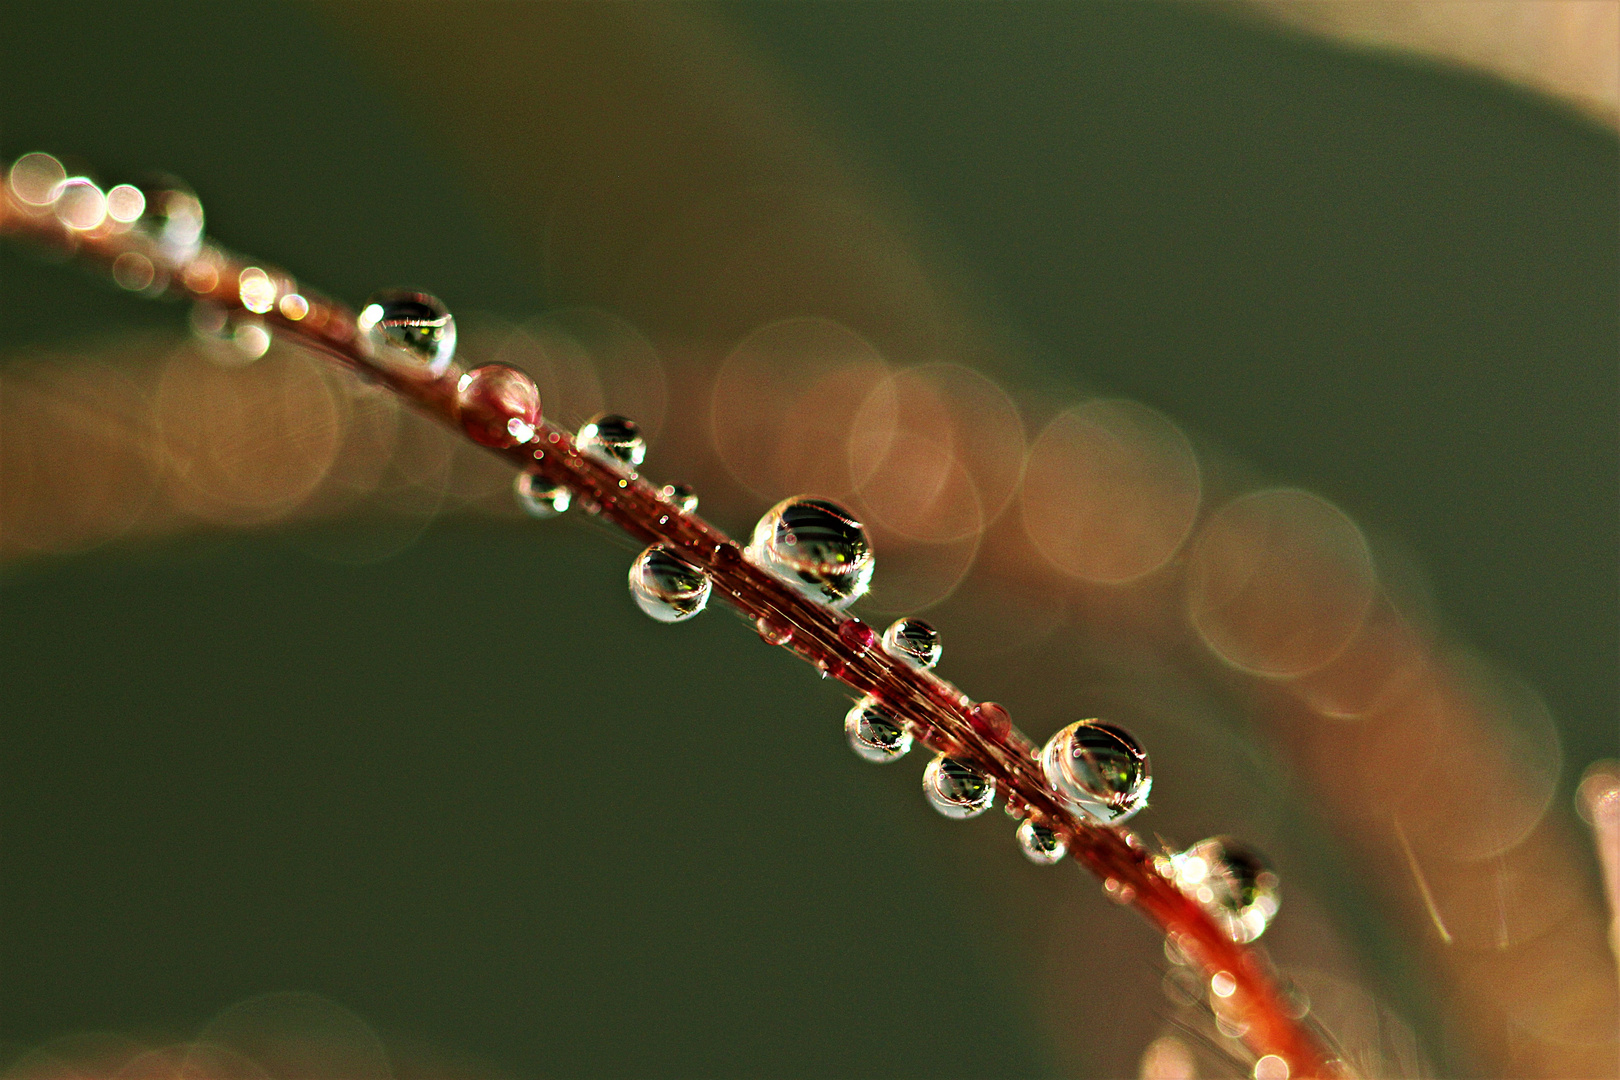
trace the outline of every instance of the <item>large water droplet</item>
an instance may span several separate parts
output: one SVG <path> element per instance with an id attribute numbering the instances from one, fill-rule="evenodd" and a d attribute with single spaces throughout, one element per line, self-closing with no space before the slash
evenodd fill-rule
<path id="1" fill-rule="evenodd" d="M 1170 873 L 1179 888 L 1217 918 L 1234 942 L 1245 943 L 1254 941 L 1264 933 L 1280 907 L 1280 879 L 1259 853 L 1229 837 L 1218 836 L 1201 841 L 1170 859 Z"/>
<path id="2" fill-rule="evenodd" d="M 646 455 L 646 444 L 637 424 L 625 417 L 614 414 L 602 414 L 593 418 L 580 428 L 576 437 L 576 445 L 581 452 L 613 466 L 635 468 L 641 465 Z"/>
<path id="3" fill-rule="evenodd" d="M 1148 756 L 1130 735 L 1116 726 L 1091 719 L 1072 724 L 1055 734 L 1042 750 L 1041 761 L 1048 784 L 1071 806 L 1101 824 L 1119 824 L 1145 807 L 1151 786 Z"/>
<path id="4" fill-rule="evenodd" d="M 904 756 L 912 747 L 913 739 L 902 723 L 875 698 L 869 695 L 856 703 L 846 714 L 845 729 L 851 748 L 863 759 L 877 763 L 886 763 Z"/>
<path id="5" fill-rule="evenodd" d="M 1027 859 L 1036 865 L 1047 866 L 1055 864 L 1067 854 L 1067 847 L 1063 837 L 1055 831 L 1030 819 L 1026 819 L 1017 829 L 1016 837 L 1021 850 Z"/>
<path id="6" fill-rule="evenodd" d="M 571 503 L 571 494 L 568 488 L 551 482 L 537 474 L 525 472 L 518 475 L 514 485 L 514 492 L 519 506 L 528 514 L 539 519 L 549 519 L 567 511 Z"/>
<path id="7" fill-rule="evenodd" d="M 526 443 L 533 439 L 540 420 L 540 400 L 537 387 L 526 373 L 503 364 L 489 364 L 474 369 L 462 375 L 457 384 L 457 404 L 461 423 L 468 436 L 482 445 L 504 448 Z"/>
<path id="8" fill-rule="evenodd" d="M 933 668 L 939 661 L 942 654 L 942 645 L 939 633 L 928 623 L 918 618 L 903 618 L 894 622 L 885 630 L 882 639 L 885 650 L 891 655 L 923 668 Z"/>
<path id="9" fill-rule="evenodd" d="M 981 814 L 993 804 L 996 791 L 996 781 L 970 762 L 962 759 L 946 757 L 942 754 L 933 759 L 925 769 L 923 783 L 925 794 L 932 806 L 944 816 L 955 819 L 967 819 Z"/>
<path id="10" fill-rule="evenodd" d="M 681 558 L 665 545 L 656 545 L 647 549 L 636 559 L 629 572 L 630 589 L 637 605 L 647 614 L 660 622 L 675 623 L 691 618 L 704 609 L 711 594 L 711 580 L 703 570 Z"/>
<path id="11" fill-rule="evenodd" d="M 454 318 L 442 302 L 429 294 L 396 290 L 386 290 L 373 295 L 362 309 L 357 320 L 357 325 L 374 358 L 381 360 L 401 356 L 437 375 L 446 371 L 454 355 L 457 336 Z"/>
<path id="12" fill-rule="evenodd" d="M 765 514 L 756 526 L 746 554 L 760 567 L 809 596 L 842 609 L 868 591 L 875 562 L 862 524 L 846 511 L 831 502 L 813 498 L 797 497 L 782 501 Z"/>

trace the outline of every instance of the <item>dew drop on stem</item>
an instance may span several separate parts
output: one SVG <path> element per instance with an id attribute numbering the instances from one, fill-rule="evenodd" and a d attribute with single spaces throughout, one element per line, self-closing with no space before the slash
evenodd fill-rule
<path id="1" fill-rule="evenodd" d="M 665 545 L 653 545 L 637 557 L 629 572 L 629 586 L 636 604 L 648 615 L 660 622 L 677 623 L 693 617 L 704 609 L 710 597 L 712 585 L 709 576 L 699 567 L 681 558 Z"/>

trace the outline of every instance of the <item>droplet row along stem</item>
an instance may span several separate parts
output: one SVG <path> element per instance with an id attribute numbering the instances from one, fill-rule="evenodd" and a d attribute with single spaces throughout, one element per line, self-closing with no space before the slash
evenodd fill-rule
<path id="1" fill-rule="evenodd" d="M 1114 885 L 1113 896 L 1127 900 L 1164 931 L 1190 960 L 1209 974 L 1225 973 L 1236 985 L 1227 1001 L 1248 1023 L 1247 1041 L 1257 1054 L 1274 1054 L 1288 1063 L 1292 1077 L 1333 1075 L 1328 1053 L 1305 1027 L 1294 1021 L 1261 956 L 1231 940 L 1210 914 L 1154 868 L 1152 857 L 1128 831 L 1085 823 L 1049 790 L 1032 746 L 1015 730 L 973 721 L 974 703 L 949 683 L 868 643 L 868 635 L 848 631 L 851 618 L 800 594 L 746 560 L 739 544 L 661 494 L 660 489 L 637 475 L 580 452 L 569 434 L 542 420 L 527 443 L 486 448 L 572 492 L 576 503 L 618 526 L 644 545 L 665 544 L 710 575 L 715 594 L 750 617 L 793 631 L 785 646 L 862 695 L 871 694 L 912 727 L 919 740 L 936 750 L 971 759 L 988 774 L 1021 817 L 1036 816 L 1063 839 L 1071 856 Z M 0 234 L 17 235 L 111 269 L 121 254 L 136 252 L 167 271 L 167 293 L 237 313 L 253 312 L 282 337 L 322 353 L 398 393 L 423 412 L 460 431 L 456 389 L 463 370 L 453 362 L 434 372 L 380 363 L 368 353 L 349 308 L 297 287 L 290 275 L 265 267 L 252 267 L 214 245 L 203 245 L 180 262 L 136 230 L 75 232 L 57 218 L 17 202 L 5 176 L 0 179 Z M 298 295 L 299 305 L 263 303 L 261 275 L 285 295 Z M 244 297 L 244 272 L 252 269 L 255 296 Z"/>

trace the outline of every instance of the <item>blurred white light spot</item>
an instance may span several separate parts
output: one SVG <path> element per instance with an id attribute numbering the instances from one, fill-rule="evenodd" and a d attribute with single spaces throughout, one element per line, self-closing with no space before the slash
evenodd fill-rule
<path id="1" fill-rule="evenodd" d="M 66 174 L 60 162 L 49 154 L 35 152 L 23 155 L 14 164 L 9 175 L 9 183 L 16 198 L 28 206 L 45 207 L 51 205 Z"/>
<path id="2" fill-rule="evenodd" d="M 1252 1074 L 1255 1080 L 1289 1080 L 1290 1070 L 1286 1060 L 1276 1055 L 1268 1054 L 1258 1059 L 1253 1068 Z"/>
<path id="3" fill-rule="evenodd" d="M 277 289 L 265 271 L 257 267 L 247 267 L 241 271 L 239 278 L 239 294 L 241 302 L 246 309 L 257 314 L 269 313 L 275 305 Z"/>
<path id="4" fill-rule="evenodd" d="M 1236 990 L 1236 982 L 1232 975 L 1225 971 L 1220 971 L 1211 977 L 1210 986 L 1212 993 L 1218 997 L 1223 998 L 1230 997 Z"/>
<path id="5" fill-rule="evenodd" d="M 128 184 L 120 184 L 107 191 L 107 215 L 115 221 L 126 224 L 134 222 L 140 218 L 145 209 L 145 196 L 138 188 Z"/>
<path id="6" fill-rule="evenodd" d="M 98 227 L 106 220 L 107 208 L 106 197 L 95 183 L 85 177 L 72 177 L 59 184 L 52 200 L 57 218 L 68 227 L 78 231 L 89 231 Z"/>

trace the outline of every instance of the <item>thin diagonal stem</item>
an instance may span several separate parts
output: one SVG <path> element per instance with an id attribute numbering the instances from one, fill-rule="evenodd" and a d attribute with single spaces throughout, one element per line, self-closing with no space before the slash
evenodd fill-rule
<path id="1" fill-rule="evenodd" d="M 874 646 L 857 619 L 816 603 L 746 560 L 739 544 L 694 514 L 682 512 L 653 483 L 579 451 L 568 433 L 542 421 L 532 441 L 493 451 L 516 466 L 569 489 L 581 507 L 615 525 L 642 544 L 667 544 L 711 576 L 715 596 L 774 630 L 773 641 L 790 631 L 783 646 L 859 693 L 877 696 L 927 747 L 973 762 L 993 778 L 1015 816 L 1032 816 L 1062 835 L 1073 858 L 1107 882 L 1113 898 L 1130 904 L 1161 929 L 1184 957 L 1210 977 L 1225 972 L 1220 1012 L 1244 1031 L 1244 1040 L 1256 1054 L 1281 1057 L 1293 1078 L 1338 1075 L 1344 1070 L 1310 1028 L 1293 1017 L 1261 952 L 1233 942 L 1210 915 L 1155 868 L 1155 856 L 1127 829 L 1094 825 L 1066 806 L 1047 785 L 1032 743 L 1015 729 L 1002 736 L 982 732 L 969 718 L 975 703 L 955 686 Z M 250 264 L 211 244 L 176 260 L 139 229 L 108 222 L 90 231 L 75 231 L 47 210 L 20 203 L 0 175 L 0 232 L 73 253 L 79 260 L 109 268 L 123 255 L 148 259 L 155 272 L 153 291 L 215 305 L 235 315 L 251 314 L 244 303 L 243 274 Z M 289 275 L 258 263 L 276 286 L 276 301 L 258 315 L 276 336 L 321 353 L 401 395 L 426 414 L 460 431 L 456 389 L 461 369 L 454 365 L 439 374 L 377 360 L 361 338 L 352 309 L 299 288 Z M 302 297 L 304 304 L 278 302 L 290 293 Z M 254 293 L 255 307 L 264 308 L 264 296 Z"/>

